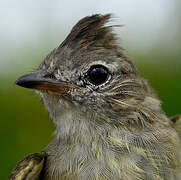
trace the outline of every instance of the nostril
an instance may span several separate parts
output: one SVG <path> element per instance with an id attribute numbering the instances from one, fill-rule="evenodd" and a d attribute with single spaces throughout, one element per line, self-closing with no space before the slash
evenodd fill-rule
<path id="1" fill-rule="evenodd" d="M 44 78 L 55 79 L 56 79 L 53 73 L 48 73 L 44 75 Z"/>

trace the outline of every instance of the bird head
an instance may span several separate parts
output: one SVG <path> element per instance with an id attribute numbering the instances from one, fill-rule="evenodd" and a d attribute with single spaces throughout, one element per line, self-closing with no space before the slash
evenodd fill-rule
<path id="1" fill-rule="evenodd" d="M 96 14 L 82 19 L 74 26 L 67 38 L 44 59 L 36 72 L 20 77 L 16 82 L 17 85 L 37 90 L 42 98 L 53 119 L 56 116 L 60 116 L 65 112 L 69 113 L 71 111 L 79 112 L 100 117 L 96 119 L 104 119 L 104 121 L 115 124 L 119 123 L 120 124 L 128 123 L 135 120 L 133 113 L 130 112 L 138 113 L 139 110 L 143 109 L 142 103 L 148 95 L 154 102 L 155 107 L 155 102 L 152 97 L 150 88 L 147 85 L 140 77 L 136 69 L 130 60 L 123 54 L 123 50 L 118 46 L 116 36 L 112 30 L 113 26 L 105 25 L 111 18 L 111 14 L 103 15 Z"/>

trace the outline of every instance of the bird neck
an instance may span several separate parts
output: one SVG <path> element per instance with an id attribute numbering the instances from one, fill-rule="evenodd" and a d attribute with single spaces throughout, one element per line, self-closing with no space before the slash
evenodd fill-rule
<path id="1" fill-rule="evenodd" d="M 91 121 L 91 115 L 87 113 L 83 113 L 78 110 L 73 108 L 73 109 L 66 110 L 66 109 L 60 114 L 56 114 L 56 116 L 54 118 L 54 123 L 56 128 L 55 133 L 57 139 L 68 142 L 75 143 L 87 144 L 92 141 L 97 134 L 96 129 L 92 126 L 93 122 L 89 122 Z"/>
<path id="2" fill-rule="evenodd" d="M 106 117 L 101 116 L 100 113 L 94 113 L 91 111 L 87 111 L 87 108 L 83 106 L 75 105 L 70 104 L 68 101 L 64 101 L 56 100 L 59 98 L 54 98 L 53 102 L 51 96 L 51 101 L 44 101 L 48 111 L 49 111 L 50 115 L 54 122 L 56 128 L 55 132 L 56 138 L 61 141 L 78 144 L 78 143 L 87 145 L 91 143 L 96 140 L 97 144 L 101 140 L 106 141 L 108 135 L 115 136 L 119 136 L 120 132 L 124 134 L 124 132 L 130 131 L 131 134 L 133 131 L 147 128 L 151 128 L 154 123 L 158 121 L 162 124 L 169 124 L 164 114 L 162 114 L 160 107 L 160 102 L 154 98 L 148 97 L 141 103 L 140 103 L 135 112 L 135 108 L 126 111 L 126 114 L 117 111 L 118 114 L 113 113 L 114 116 L 108 117 L 112 112 L 113 110 L 107 112 L 103 112 Z"/>

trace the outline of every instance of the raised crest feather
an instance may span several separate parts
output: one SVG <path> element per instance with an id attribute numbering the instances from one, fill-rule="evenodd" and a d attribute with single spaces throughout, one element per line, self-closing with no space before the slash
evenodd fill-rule
<path id="1" fill-rule="evenodd" d="M 114 33 L 112 31 L 112 27 L 114 27 L 114 25 L 112 26 L 105 26 L 105 25 L 111 18 L 111 14 L 102 15 L 98 14 L 94 14 L 96 15 L 88 16 L 80 20 L 72 29 L 70 33 L 67 37 L 62 43 L 59 47 L 61 48 L 65 46 L 68 46 L 73 48 L 78 47 L 76 48 L 91 47 L 98 47 L 111 48 L 115 47 L 116 43 L 116 37 Z"/>

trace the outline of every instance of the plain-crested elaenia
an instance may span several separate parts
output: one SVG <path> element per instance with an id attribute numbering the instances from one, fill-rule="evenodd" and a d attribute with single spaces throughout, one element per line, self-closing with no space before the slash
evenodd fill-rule
<path id="1" fill-rule="evenodd" d="M 116 42 L 116 36 L 111 29 L 115 26 L 105 25 L 110 18 L 110 14 L 104 15 L 95 14 L 82 19 L 75 25 L 70 33 L 64 41 L 47 56 L 36 71 L 21 77 L 15 83 L 22 87 L 35 89 L 42 99 L 56 127 L 55 137 L 45 149 L 41 152 L 29 155 L 22 160 L 13 171 L 9 179 L 13 180 L 105 180 L 181 180 L 181 128 L 181 117 L 177 116 L 169 119 L 162 110 L 160 101 L 146 81 L 141 77 L 133 64 Z"/>

